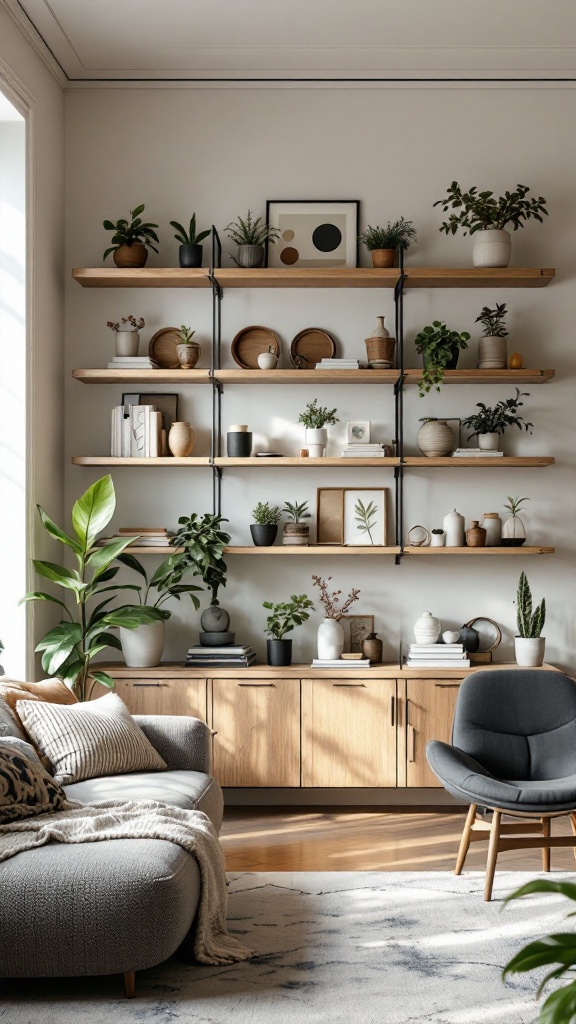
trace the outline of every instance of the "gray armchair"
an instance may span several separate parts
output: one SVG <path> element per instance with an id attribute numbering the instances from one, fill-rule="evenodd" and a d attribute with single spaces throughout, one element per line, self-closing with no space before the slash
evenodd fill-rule
<path id="1" fill-rule="evenodd" d="M 484 898 L 490 901 L 498 853 L 505 850 L 542 847 L 543 871 L 550 871 L 550 847 L 576 846 L 576 837 L 550 837 L 550 822 L 553 817 L 569 814 L 576 834 L 576 683 L 562 673 L 546 670 L 507 669 L 475 672 L 461 684 L 456 705 L 451 744 L 434 741 L 428 743 L 426 752 L 429 765 L 448 792 L 470 804 L 454 872 L 460 875 L 471 842 L 489 838 Z M 491 825 L 477 819 L 477 807 L 485 807 L 493 811 Z M 502 813 L 537 821 L 501 823 Z"/>

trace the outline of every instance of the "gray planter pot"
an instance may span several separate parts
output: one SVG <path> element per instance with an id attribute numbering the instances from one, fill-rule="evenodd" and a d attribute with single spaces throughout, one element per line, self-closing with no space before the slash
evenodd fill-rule
<path id="1" fill-rule="evenodd" d="M 238 265 L 244 268 L 253 268 L 262 266 L 264 262 L 264 247 L 261 245 L 238 245 L 236 260 Z"/>

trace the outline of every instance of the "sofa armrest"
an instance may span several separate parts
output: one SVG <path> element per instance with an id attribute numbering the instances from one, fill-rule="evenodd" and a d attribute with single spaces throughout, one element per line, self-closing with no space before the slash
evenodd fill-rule
<path id="1" fill-rule="evenodd" d="M 166 762 L 169 770 L 190 770 L 210 774 L 211 762 L 210 754 L 211 748 L 210 740 L 211 734 L 206 724 L 200 720 L 192 717 L 159 715 L 133 715 L 134 719 L 145 734 L 150 742 Z"/>

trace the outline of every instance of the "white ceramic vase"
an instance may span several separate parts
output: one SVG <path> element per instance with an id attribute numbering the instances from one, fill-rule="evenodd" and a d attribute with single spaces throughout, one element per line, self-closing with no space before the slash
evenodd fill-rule
<path id="1" fill-rule="evenodd" d="M 485 513 L 480 524 L 486 531 L 486 536 L 485 547 L 491 547 L 500 546 L 502 535 L 502 521 L 498 513 Z"/>
<path id="2" fill-rule="evenodd" d="M 390 336 L 389 332 L 385 326 L 385 316 L 377 316 L 377 325 L 370 336 L 372 338 L 389 338 Z"/>
<path id="3" fill-rule="evenodd" d="M 186 457 L 192 454 L 194 446 L 194 432 L 189 423 L 182 421 L 175 421 L 171 426 L 168 437 L 168 443 L 171 454 L 175 457 Z"/>
<path id="4" fill-rule="evenodd" d="M 474 233 L 473 240 L 473 266 L 478 267 L 490 267 L 495 268 L 508 267 L 511 257 L 511 236 L 506 230 L 488 229 Z"/>
<path id="5" fill-rule="evenodd" d="M 259 368 L 265 370 L 271 370 L 276 369 L 278 361 L 277 355 L 271 351 L 266 351 L 258 354 L 257 360 Z"/>
<path id="6" fill-rule="evenodd" d="M 325 455 L 327 442 L 327 428 L 305 428 L 305 446 L 308 450 L 310 457 L 322 457 Z"/>
<path id="7" fill-rule="evenodd" d="M 318 628 L 317 640 L 318 650 L 318 658 L 324 660 L 339 660 L 342 654 L 344 645 L 344 630 L 340 622 L 332 618 L 325 618 Z"/>
<path id="8" fill-rule="evenodd" d="M 456 442 L 454 434 L 452 430 L 448 425 L 446 420 L 438 419 L 428 419 L 420 428 L 417 437 L 417 444 L 420 451 L 427 457 L 443 457 L 449 455 L 454 449 Z"/>
<path id="9" fill-rule="evenodd" d="M 436 644 L 441 630 L 441 624 L 439 619 L 433 616 L 431 612 L 427 611 L 422 614 L 416 622 L 414 628 L 415 644 Z"/>
<path id="10" fill-rule="evenodd" d="M 140 337 L 138 331 L 115 331 L 115 354 L 118 356 L 126 356 L 133 357 L 138 355 Z"/>
<path id="11" fill-rule="evenodd" d="M 542 665 L 544 660 L 545 644 L 545 637 L 531 638 L 523 638 L 516 635 L 514 639 L 515 647 L 515 654 L 516 662 L 519 666 L 528 667 L 538 667 Z"/>
<path id="12" fill-rule="evenodd" d="M 507 341 L 506 337 L 494 336 L 484 336 L 479 339 L 478 348 L 478 369 L 507 369 Z"/>
<path id="13" fill-rule="evenodd" d="M 465 523 L 464 518 L 454 507 L 444 518 L 443 526 L 446 536 L 445 547 L 464 547 L 464 527 Z"/>
<path id="14" fill-rule="evenodd" d="M 151 623 L 142 625 L 133 630 L 120 626 L 120 639 L 122 647 L 122 651 L 127 666 L 137 668 L 155 667 L 160 663 L 164 648 L 165 640 L 165 620 L 160 619 Z"/>
<path id="15" fill-rule="evenodd" d="M 497 451 L 499 448 L 499 444 L 500 434 L 497 432 L 490 432 L 488 433 L 478 434 L 478 445 L 481 450 L 492 450 Z"/>

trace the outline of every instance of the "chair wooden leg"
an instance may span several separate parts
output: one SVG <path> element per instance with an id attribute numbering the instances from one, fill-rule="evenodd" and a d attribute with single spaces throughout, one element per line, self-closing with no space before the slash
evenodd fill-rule
<path id="1" fill-rule="evenodd" d="M 490 834 L 485 883 L 484 897 L 485 901 L 491 901 L 494 878 L 498 853 L 500 835 L 501 811 L 495 810 L 494 809 Z"/>
<path id="2" fill-rule="evenodd" d="M 550 872 L 551 866 L 551 852 L 550 847 L 542 847 L 542 864 L 544 872 Z M 549 838 L 551 833 L 551 823 L 549 818 L 541 818 L 542 828 L 542 833 L 543 837 Z"/>
<path id="3" fill-rule="evenodd" d="M 570 819 L 573 833 L 576 837 L 576 812 L 570 815 Z M 576 860 L 576 845 L 574 848 L 574 856 Z"/>
<path id="4" fill-rule="evenodd" d="M 457 857 L 456 865 L 454 871 L 455 875 L 460 875 L 463 868 L 470 844 L 470 834 L 476 817 L 477 805 L 473 803 L 469 809 L 464 828 Z"/>
<path id="5" fill-rule="evenodd" d="M 132 998 L 135 997 L 136 987 L 136 976 L 135 971 L 124 972 L 124 981 L 125 993 L 128 998 Z"/>

